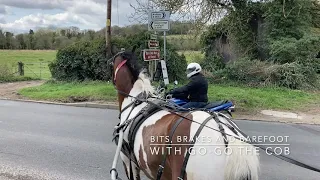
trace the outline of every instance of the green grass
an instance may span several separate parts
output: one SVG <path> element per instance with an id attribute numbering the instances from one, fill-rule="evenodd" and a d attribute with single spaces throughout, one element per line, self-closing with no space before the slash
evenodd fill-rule
<path id="1" fill-rule="evenodd" d="M 172 45 L 179 50 L 200 50 L 201 48 L 200 40 L 200 36 L 195 37 L 194 35 L 168 35 L 170 36 L 166 36 L 167 42 Z M 162 36 L 161 38 L 163 38 Z"/>
<path id="2" fill-rule="evenodd" d="M 25 65 L 24 70 L 25 76 L 36 78 L 47 79 L 51 78 L 51 74 L 49 70 L 48 63 L 54 60 L 56 55 L 57 51 L 53 50 L 0 50 L 0 64 L 7 64 L 11 69 L 13 73 L 17 72 L 18 67 L 17 63 L 20 61 L 24 63 Z"/>
<path id="3" fill-rule="evenodd" d="M 40 80 L 37 78 L 22 76 L 0 76 L 0 83 L 14 82 L 27 81 L 36 80 Z"/>
<path id="4" fill-rule="evenodd" d="M 81 82 L 83 83 L 77 82 L 71 82 L 69 83 L 65 82 L 61 82 L 49 81 L 44 84 L 34 87 L 26 88 L 19 90 L 20 94 L 31 99 L 38 100 L 44 100 L 64 102 L 87 101 L 94 101 L 98 100 L 109 101 L 115 101 L 117 98 L 115 90 L 112 84 L 104 82 L 95 81 Z"/>
<path id="5" fill-rule="evenodd" d="M 221 85 L 210 85 L 208 94 L 210 101 L 227 100 L 232 100 L 235 104 L 237 109 L 246 110 L 272 109 L 293 110 L 304 108 L 306 106 L 312 104 L 320 104 L 320 97 L 318 92 L 318 94 L 279 88 L 255 88 Z M 95 100 L 110 101 L 116 101 L 117 99 L 116 92 L 111 83 L 101 82 L 70 83 L 65 83 L 61 82 L 59 83 L 51 81 L 37 87 L 25 88 L 19 91 L 20 94 L 31 99 L 40 100 L 46 100 L 67 102 Z"/>
<path id="6" fill-rule="evenodd" d="M 228 99 L 231 100 L 236 104 L 237 108 L 257 110 L 262 109 L 271 109 L 294 110 L 304 108 L 312 104 L 320 104 L 320 98 L 319 93 L 314 93 L 288 89 L 282 88 L 270 88 L 268 87 L 260 88 L 228 86 L 224 85 L 212 85 L 208 88 L 210 89 L 208 95 L 210 100 Z"/>

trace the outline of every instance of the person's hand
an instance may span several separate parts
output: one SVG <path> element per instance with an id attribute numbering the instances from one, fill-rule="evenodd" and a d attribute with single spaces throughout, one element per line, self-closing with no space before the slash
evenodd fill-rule
<path id="1" fill-rule="evenodd" d="M 168 92 L 168 94 L 173 94 L 173 89 L 170 89 Z"/>

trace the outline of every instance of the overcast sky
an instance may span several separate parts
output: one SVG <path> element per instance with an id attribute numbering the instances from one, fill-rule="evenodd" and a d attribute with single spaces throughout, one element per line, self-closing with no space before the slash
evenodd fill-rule
<path id="1" fill-rule="evenodd" d="M 39 27 L 63 27 L 76 26 L 82 29 L 88 29 L 99 30 L 105 26 L 106 18 L 106 4 L 107 0 L 0 0 L 0 28 L 12 31 L 16 33 L 19 32 L 26 32 L 30 29 L 35 29 Z M 133 10 L 128 3 L 135 4 L 136 0 L 112 0 L 112 25 L 116 25 L 123 26 L 131 24 L 129 21 L 128 17 Z"/>

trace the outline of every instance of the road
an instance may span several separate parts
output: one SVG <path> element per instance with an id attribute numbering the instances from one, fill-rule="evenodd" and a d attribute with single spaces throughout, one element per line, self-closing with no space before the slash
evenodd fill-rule
<path id="1" fill-rule="evenodd" d="M 56 179 L 85 180 L 102 180 L 110 179 L 109 172 L 115 150 L 115 144 L 111 141 L 113 128 L 118 122 L 117 118 L 118 112 L 114 110 L 110 110 L 53 105 L 8 101 L 0 100 L 0 180 L 39 180 Z M 242 121 L 235 121 L 248 135 L 259 136 L 289 136 L 290 150 L 290 156 L 311 165 L 320 167 L 320 126 L 283 124 L 281 123 L 271 123 L 255 121 Z M 260 152 L 261 158 L 261 180 L 320 180 L 320 174 L 309 170 L 304 169 Z M 121 177 L 125 177 L 121 164 L 118 165 Z"/>

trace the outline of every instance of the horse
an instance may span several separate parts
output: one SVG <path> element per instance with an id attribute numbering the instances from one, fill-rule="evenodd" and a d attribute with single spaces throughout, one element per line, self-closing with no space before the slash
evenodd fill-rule
<path id="1" fill-rule="evenodd" d="M 226 116 L 220 113 L 212 113 L 197 109 L 191 109 L 187 111 L 175 111 L 175 109 L 158 108 L 163 106 L 150 105 L 150 101 L 156 104 L 157 100 L 154 88 L 151 84 L 151 81 L 139 64 L 135 55 L 134 50 L 130 51 L 123 51 L 113 56 L 112 61 L 109 65 L 113 66 L 112 77 L 112 81 L 118 93 L 119 112 L 119 121 L 117 132 L 123 132 L 123 142 L 120 154 L 124 167 L 127 178 L 131 180 L 140 180 L 140 174 L 141 170 L 149 179 L 169 180 L 174 179 L 185 180 L 258 180 L 260 166 L 258 153 L 251 144 L 240 140 L 248 138 L 237 131 L 240 128 Z M 143 102 L 141 99 L 149 100 Z"/>

